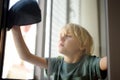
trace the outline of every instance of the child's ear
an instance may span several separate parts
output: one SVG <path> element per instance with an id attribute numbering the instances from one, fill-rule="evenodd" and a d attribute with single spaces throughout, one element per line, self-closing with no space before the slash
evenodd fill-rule
<path id="1" fill-rule="evenodd" d="M 83 46 L 83 48 L 81 48 L 81 51 L 84 52 L 86 50 Z"/>
<path id="2" fill-rule="evenodd" d="M 81 46 L 80 44 L 80 51 L 85 51 L 86 47 L 85 49 L 85 46 Z"/>

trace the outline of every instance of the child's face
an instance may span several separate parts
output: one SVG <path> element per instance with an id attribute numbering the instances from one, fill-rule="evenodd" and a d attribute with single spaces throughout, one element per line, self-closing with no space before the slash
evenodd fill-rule
<path id="1" fill-rule="evenodd" d="M 60 35 L 59 39 L 58 48 L 59 52 L 65 55 L 71 55 L 79 52 L 80 50 L 79 42 L 78 41 L 70 31 L 66 31 L 68 32 L 61 32 Z"/>

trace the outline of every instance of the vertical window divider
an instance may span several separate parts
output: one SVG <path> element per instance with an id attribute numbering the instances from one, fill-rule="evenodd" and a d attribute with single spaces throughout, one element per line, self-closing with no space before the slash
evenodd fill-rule
<path id="1" fill-rule="evenodd" d="M 51 0 L 50 9 L 50 30 L 49 43 L 49 52 L 48 65 L 48 80 L 50 80 L 50 65 L 51 61 L 50 63 L 51 53 L 51 47 L 52 35 L 52 22 L 53 10 L 53 0 Z"/>
<path id="2" fill-rule="evenodd" d="M 36 43 L 36 50 L 35 51 L 36 55 L 43 57 L 45 57 L 45 41 L 46 31 L 45 33 L 46 27 L 46 22 L 47 8 L 47 0 L 38 0 L 38 4 L 39 4 L 41 10 L 42 20 L 41 22 L 37 24 L 37 30 Z M 40 68 L 35 66 L 34 72 L 35 74 L 34 73 L 34 78 L 38 80 L 44 80 L 44 71 L 45 70 L 41 69 Z"/>

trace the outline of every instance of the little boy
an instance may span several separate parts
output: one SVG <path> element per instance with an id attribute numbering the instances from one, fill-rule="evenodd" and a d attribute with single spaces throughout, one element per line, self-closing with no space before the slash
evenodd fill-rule
<path id="1" fill-rule="evenodd" d="M 88 31 L 79 25 L 78 24 L 70 23 L 68 24 L 67 24 L 61 29 L 58 46 L 58 50 L 62 55 L 63 53 L 63 58 L 60 57 L 56 58 L 49 58 L 51 59 L 39 57 L 30 53 L 30 52 L 25 44 L 19 27 L 14 26 L 12 29 L 14 39 L 15 43 L 16 46 L 19 54 L 22 59 L 40 67 L 46 69 L 46 73 L 49 74 L 52 80 L 95 80 L 102 79 L 106 77 L 107 65 L 107 57 L 100 58 L 95 56 L 92 56 L 93 46 L 93 40 L 91 36 Z M 50 60 L 50 63 L 48 64 L 48 60 Z M 48 72 L 48 67 L 49 65 L 49 70 Z"/>

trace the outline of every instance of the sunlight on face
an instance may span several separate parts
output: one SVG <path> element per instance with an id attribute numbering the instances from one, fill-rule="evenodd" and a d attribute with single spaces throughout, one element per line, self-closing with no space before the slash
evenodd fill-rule
<path id="1" fill-rule="evenodd" d="M 59 42 L 58 47 L 59 52 L 63 54 L 70 54 L 68 55 L 72 54 L 77 53 L 75 52 L 80 51 L 80 48 L 78 47 L 80 47 L 78 39 L 76 38 L 70 29 L 67 29 L 65 28 L 61 30 L 60 34 L 60 38 Z"/>

